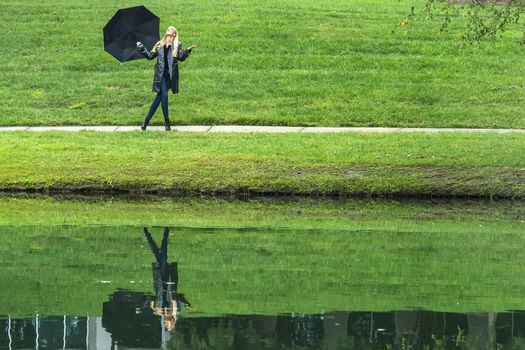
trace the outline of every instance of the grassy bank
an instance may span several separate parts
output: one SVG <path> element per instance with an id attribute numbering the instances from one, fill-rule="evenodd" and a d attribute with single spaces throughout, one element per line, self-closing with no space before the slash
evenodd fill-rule
<path id="1" fill-rule="evenodd" d="M 181 95 L 169 97 L 172 119 L 176 124 L 240 124 L 354 126 L 488 127 L 525 128 L 525 69 L 522 63 L 524 47 L 518 43 L 519 29 L 511 27 L 504 37 L 496 42 L 461 48 L 457 46 L 462 24 L 446 33 L 439 34 L 440 21 L 418 21 L 400 29 L 399 24 L 410 11 L 411 6 L 421 7 L 423 0 L 358 0 L 354 1 L 328 0 L 321 3 L 310 0 L 268 0 L 255 4 L 250 0 L 225 1 L 178 1 L 176 7 L 167 0 L 142 2 L 161 17 L 161 28 L 173 24 L 179 29 L 182 43 L 197 43 L 199 47 L 181 67 Z M 132 1 L 109 2 L 101 0 L 44 0 L 37 3 L 18 0 L 0 0 L 2 40 L 6 53 L 2 59 L 0 86 L 0 125 L 140 124 L 153 98 L 150 88 L 154 64 L 143 60 L 122 64 L 103 51 L 102 28 L 118 8 L 137 5 Z M 162 123 L 158 115 L 152 122 Z"/>
<path id="2" fill-rule="evenodd" d="M 523 243 L 523 205 L 515 203 L 488 203 L 426 202 L 407 204 L 388 202 L 353 201 L 341 203 L 326 201 L 251 201 L 241 202 L 184 200 L 142 201 L 109 200 L 82 202 L 46 198 L 38 199 L 0 198 L 1 248 L 0 295 L 6 302 L 0 304 L 0 314 L 21 315 L 35 314 L 101 315 L 102 303 L 119 287 L 153 294 L 151 283 L 151 263 L 153 258 L 142 233 L 142 225 L 150 227 L 155 239 L 160 240 L 163 225 L 172 226 L 169 252 L 170 260 L 177 261 L 180 275 L 179 289 L 195 306 L 198 316 L 224 314 L 273 314 L 285 312 L 314 313 L 332 310 L 355 310 L 382 311 L 415 307 L 446 311 L 500 311 L 525 308 L 522 297 L 525 286 L 521 277 L 525 271 L 521 250 Z"/>
<path id="3" fill-rule="evenodd" d="M 132 193 L 197 194 L 205 193 L 264 194 L 374 195 L 381 196 L 456 196 L 525 198 L 525 135 L 471 134 L 336 134 L 326 135 L 304 134 L 254 134 L 129 133 L 107 134 L 90 132 L 72 133 L 51 132 L 47 133 L 12 132 L 0 134 L 0 188 L 4 190 L 80 191 L 99 192 L 119 191 Z"/>

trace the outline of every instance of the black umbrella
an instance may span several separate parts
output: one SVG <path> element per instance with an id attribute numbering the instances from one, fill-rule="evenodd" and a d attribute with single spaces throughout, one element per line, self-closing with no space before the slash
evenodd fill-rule
<path id="1" fill-rule="evenodd" d="M 104 49 L 113 56 L 122 62 L 143 58 L 143 55 L 137 51 L 136 42 L 141 41 L 147 48 L 151 48 L 159 39 L 159 27 L 160 19 L 149 10 L 143 6 L 137 6 L 118 10 L 103 29 L 104 39 Z"/>

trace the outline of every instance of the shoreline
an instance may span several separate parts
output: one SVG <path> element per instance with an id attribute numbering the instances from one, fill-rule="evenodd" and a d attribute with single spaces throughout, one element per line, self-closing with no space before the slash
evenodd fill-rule
<path id="1" fill-rule="evenodd" d="M 485 193 L 466 188 L 464 192 L 451 193 L 445 190 L 413 191 L 398 191 L 387 193 L 379 191 L 375 192 L 349 191 L 325 191 L 317 190 L 303 191 L 297 190 L 248 189 L 242 188 L 204 189 L 170 188 L 135 186 L 125 186 L 67 185 L 62 186 L 55 185 L 51 186 L 36 186 L 32 187 L 14 186 L 0 186 L 0 195 L 15 195 L 20 194 L 54 196 L 69 196 L 104 197 L 141 198 L 149 196 L 171 198 L 197 198 L 201 197 L 222 199 L 226 198 L 237 199 L 267 198 L 284 199 L 302 198 L 343 200 L 348 199 L 368 199 L 389 200 L 415 199 L 472 200 L 502 200 L 525 201 L 525 193 L 513 195 L 502 193 Z"/>

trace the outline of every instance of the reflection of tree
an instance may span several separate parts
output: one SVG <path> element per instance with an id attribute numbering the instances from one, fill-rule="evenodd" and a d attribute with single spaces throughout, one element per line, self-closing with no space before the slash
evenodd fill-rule
<path id="1" fill-rule="evenodd" d="M 34 348 L 47 349 L 64 349 L 81 348 L 85 347 L 87 332 L 87 317 L 69 316 L 52 316 L 42 317 L 38 315 L 31 319 L 0 319 L 0 349 L 30 349 Z"/>
<path id="2" fill-rule="evenodd" d="M 324 331 L 324 327 L 323 316 L 318 314 L 305 314 L 307 315 L 292 316 L 292 346 L 301 346 L 311 348 L 316 348 L 320 347 Z"/>
<path id="3" fill-rule="evenodd" d="M 334 312 L 319 314 L 268 316 L 258 315 L 237 315 L 214 317 L 187 317 L 178 321 L 176 329 L 172 332 L 164 331 L 159 319 L 148 306 L 144 306 L 143 312 L 137 315 L 135 309 L 137 305 L 147 305 L 155 297 L 142 293 L 119 290 L 112 294 L 108 302 L 104 303 L 102 325 L 109 333 L 101 332 L 100 319 L 87 317 L 61 316 L 36 317 L 27 319 L 0 319 L 0 349 L 35 348 L 36 343 L 41 348 L 92 348 L 90 344 L 98 344 L 105 349 L 116 348 L 115 343 L 120 348 L 149 349 L 153 348 L 190 349 L 217 348 L 238 349 L 298 348 L 305 349 L 407 349 L 444 348 L 448 349 L 523 348 L 525 335 L 525 313 L 517 311 L 509 313 L 450 313 L 423 311 L 371 312 Z"/>
<path id="4" fill-rule="evenodd" d="M 278 345 L 277 329 L 278 325 L 276 316 L 248 315 L 235 315 L 231 316 L 212 317 L 194 318 L 186 318 L 178 324 L 169 345 L 171 349 L 202 349 L 206 348 L 221 349 L 249 349 L 253 350 L 260 349 L 289 348 L 289 345 Z M 283 316 L 289 320 L 291 316 Z"/>
<path id="5" fill-rule="evenodd" d="M 348 335 L 352 337 L 357 342 L 363 346 L 367 343 L 378 343 L 393 344 L 395 340 L 395 331 L 396 327 L 394 314 L 391 312 L 354 312 L 348 313 L 347 328 Z"/>
<path id="6" fill-rule="evenodd" d="M 11 348 L 15 349 L 18 348 L 29 348 L 33 346 L 36 342 L 36 320 L 26 319 L 18 319 L 14 320 L 6 320 L 5 325 L 2 324 L 2 331 L 5 327 L 5 330 L 0 338 L 0 344 L 11 345 Z"/>
<path id="7" fill-rule="evenodd" d="M 139 314 L 136 313 L 136 306 L 148 304 L 152 297 L 142 293 L 123 290 L 115 291 L 110 297 L 108 301 L 103 303 L 103 310 L 102 325 L 112 337 L 113 343 L 117 343 L 121 346 L 136 347 L 159 347 L 161 344 L 161 335 L 159 331 L 159 319 L 150 311 L 143 312 Z"/>
<path id="8" fill-rule="evenodd" d="M 417 310 L 413 311 L 400 311 L 384 313 L 364 312 L 349 313 L 348 320 L 348 334 L 353 337 L 354 342 L 359 342 L 360 347 L 371 348 L 371 344 L 390 344 L 396 347 L 417 349 L 432 345 L 444 344 L 451 349 L 462 348 L 461 340 L 468 332 L 468 322 L 466 314 L 435 312 Z"/>

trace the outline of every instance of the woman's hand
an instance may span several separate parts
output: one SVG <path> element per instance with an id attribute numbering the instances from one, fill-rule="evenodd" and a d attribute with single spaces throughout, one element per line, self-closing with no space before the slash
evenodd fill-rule
<path id="1" fill-rule="evenodd" d="M 197 47 L 197 45 L 196 44 L 192 44 L 191 46 L 186 49 L 189 51 L 193 50 L 192 49 Z"/>
<path id="2" fill-rule="evenodd" d="M 136 44 L 137 48 L 140 48 L 144 45 L 140 42 L 137 42 Z"/>

